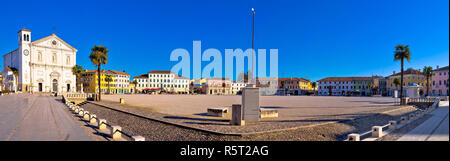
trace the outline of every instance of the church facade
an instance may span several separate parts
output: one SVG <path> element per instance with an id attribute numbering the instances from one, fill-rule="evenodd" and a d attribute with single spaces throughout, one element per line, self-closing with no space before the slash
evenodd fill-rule
<path id="1" fill-rule="evenodd" d="M 17 49 L 3 55 L 3 67 L 2 72 L 4 88 L 11 91 L 18 91 L 27 92 L 31 91 L 36 92 L 76 92 L 76 77 L 72 72 L 72 68 L 76 63 L 76 56 L 77 50 L 71 46 L 54 34 L 35 41 L 31 41 L 31 30 L 23 29 L 18 32 L 19 40 L 19 44 Z"/>

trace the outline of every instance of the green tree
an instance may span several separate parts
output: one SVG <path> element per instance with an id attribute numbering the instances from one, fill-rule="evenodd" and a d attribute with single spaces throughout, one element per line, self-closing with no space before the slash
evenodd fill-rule
<path id="1" fill-rule="evenodd" d="M 400 84 L 401 83 L 399 78 L 394 78 L 393 81 L 393 83 L 397 88 Z"/>
<path id="2" fill-rule="evenodd" d="M 425 66 L 423 69 L 423 74 L 426 78 L 427 82 L 426 83 L 426 94 L 424 95 L 428 96 L 429 94 L 430 81 L 429 81 L 432 76 L 434 75 L 434 71 L 431 66 Z"/>
<path id="3" fill-rule="evenodd" d="M 76 83 L 77 85 L 81 83 L 80 82 L 79 79 L 83 70 L 82 66 L 78 65 L 74 65 L 76 66 L 72 67 L 72 72 L 74 76 L 75 74 L 76 78 Z"/>
<path id="4" fill-rule="evenodd" d="M 109 49 L 101 45 L 98 46 L 96 45 L 95 44 L 93 48 L 91 48 L 91 53 L 89 57 L 92 63 L 98 67 L 98 91 L 95 92 L 98 92 L 98 101 L 101 101 L 101 64 L 107 65 L 107 61 Z"/>
<path id="5" fill-rule="evenodd" d="M 114 81 L 113 80 L 112 76 L 110 75 L 106 75 L 105 78 L 106 83 L 107 81 L 108 87 L 108 94 L 112 93 L 110 91 L 110 82 Z"/>
<path id="6" fill-rule="evenodd" d="M 404 97 L 403 96 L 403 86 L 404 68 L 404 59 L 406 59 L 409 63 L 411 56 L 410 50 L 408 45 L 404 46 L 405 45 L 398 45 L 395 47 L 394 56 L 394 61 L 401 61 L 401 71 L 400 88 L 400 98 Z"/>
<path id="7" fill-rule="evenodd" d="M 191 95 L 194 91 L 194 83 L 192 80 L 190 83 L 190 88 L 189 86 L 190 90 Z"/>

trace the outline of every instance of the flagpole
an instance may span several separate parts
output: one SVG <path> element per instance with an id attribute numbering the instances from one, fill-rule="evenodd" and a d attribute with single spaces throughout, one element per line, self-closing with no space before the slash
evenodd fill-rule
<path id="1" fill-rule="evenodd" d="M 252 81 L 249 83 L 253 85 L 253 87 L 256 86 L 252 83 L 254 83 L 254 79 L 256 78 L 253 78 L 254 74 L 255 71 L 254 66 L 255 65 L 254 62 L 255 55 L 254 50 L 254 32 L 255 22 L 254 24 L 255 20 L 255 12 L 253 7 L 252 10 L 252 14 L 253 18 L 252 25 L 252 67 L 251 78 L 253 79 L 249 80 Z"/>

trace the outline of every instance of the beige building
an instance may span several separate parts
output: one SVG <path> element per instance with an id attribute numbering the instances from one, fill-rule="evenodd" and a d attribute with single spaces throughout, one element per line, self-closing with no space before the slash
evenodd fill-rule
<path id="1" fill-rule="evenodd" d="M 231 95 L 232 93 L 231 87 L 232 83 L 232 82 L 230 78 L 217 78 L 213 77 L 215 78 L 207 78 L 203 88 L 202 87 L 203 93 L 205 93 L 208 95 Z"/>

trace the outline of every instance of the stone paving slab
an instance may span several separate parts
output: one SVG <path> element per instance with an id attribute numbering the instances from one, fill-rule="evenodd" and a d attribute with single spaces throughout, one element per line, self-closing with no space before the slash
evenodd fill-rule
<path id="1" fill-rule="evenodd" d="M 444 106 L 437 109 L 430 113 L 433 116 L 420 125 L 415 128 L 409 132 L 405 135 L 399 138 L 397 141 L 439 141 L 444 141 L 449 140 L 449 119 L 448 121 L 449 108 L 448 106 Z"/>
<path id="2" fill-rule="evenodd" d="M 92 140 L 70 116 L 66 113 L 64 104 L 53 97 L 45 95 L 40 95 L 19 94 L 0 97 L 0 129 L 0 140 L 23 141 L 55 141 L 62 140 L 85 141 Z"/>
<path id="3" fill-rule="evenodd" d="M 446 118 L 442 123 L 436 130 L 428 139 L 428 141 L 449 141 L 449 117 L 448 114 Z"/>

